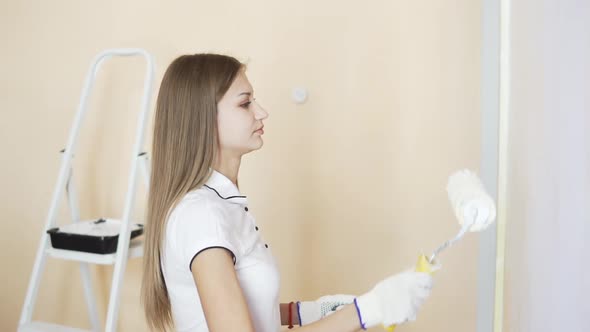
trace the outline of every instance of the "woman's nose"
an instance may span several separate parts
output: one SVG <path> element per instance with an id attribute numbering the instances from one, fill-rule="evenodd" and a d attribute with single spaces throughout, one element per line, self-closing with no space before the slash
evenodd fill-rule
<path id="1" fill-rule="evenodd" d="M 269 115 L 267 111 L 256 101 L 254 101 L 255 107 L 255 118 L 258 120 L 263 120 L 267 118 L 268 118 Z"/>

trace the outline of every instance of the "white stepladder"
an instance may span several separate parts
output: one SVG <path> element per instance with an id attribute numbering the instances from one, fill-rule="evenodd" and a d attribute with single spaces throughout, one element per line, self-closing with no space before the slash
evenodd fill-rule
<path id="1" fill-rule="evenodd" d="M 95 57 L 87 74 L 73 125 L 70 131 L 66 148 L 62 152 L 61 166 L 35 260 L 18 327 L 18 332 L 46 331 L 59 332 L 85 331 L 81 329 L 44 322 L 32 321 L 33 312 L 43 271 L 47 257 L 76 261 L 80 262 L 81 273 L 85 297 L 87 303 L 92 331 L 116 331 L 120 296 L 127 259 L 143 256 L 143 245 L 141 241 L 131 241 L 131 217 L 137 186 L 138 168 L 140 168 L 147 186 L 149 186 L 149 161 L 146 153 L 141 151 L 143 146 L 144 134 L 149 112 L 153 80 L 154 64 L 152 56 L 143 49 L 110 49 L 102 52 Z M 87 100 L 94 83 L 96 74 L 104 61 L 114 56 L 139 56 L 145 58 L 146 66 L 140 112 L 136 129 L 135 140 L 131 157 L 131 167 L 128 182 L 123 215 L 120 221 L 120 228 L 116 252 L 111 254 L 99 254 L 72 250 L 56 249 L 51 246 L 48 230 L 55 227 L 57 211 L 65 189 L 73 223 L 80 221 L 73 177 L 72 163 L 80 127 L 87 109 Z M 105 329 L 103 329 L 98 314 L 90 276 L 89 264 L 115 264 L 112 279 Z"/>

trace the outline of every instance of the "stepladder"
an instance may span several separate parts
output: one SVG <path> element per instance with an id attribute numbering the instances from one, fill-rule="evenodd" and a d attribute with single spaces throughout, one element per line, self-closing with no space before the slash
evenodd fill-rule
<path id="1" fill-rule="evenodd" d="M 149 116 L 154 72 L 154 59 L 146 50 L 135 48 L 121 48 L 102 51 L 93 60 L 87 73 L 75 117 L 67 139 L 66 147 L 61 151 L 61 160 L 59 171 L 37 251 L 18 326 L 18 332 L 47 331 L 55 332 L 70 331 L 116 331 L 121 291 L 128 259 L 135 258 L 143 256 L 143 244 L 140 237 L 132 241 L 131 237 L 141 233 L 142 225 L 131 221 L 139 182 L 143 179 L 147 188 L 149 184 L 150 167 L 148 154 L 144 151 L 144 137 Z M 129 156 L 131 161 L 127 183 L 122 215 L 116 218 L 108 218 L 100 215 L 91 220 L 81 220 L 74 177 L 73 162 L 74 155 L 82 153 L 76 151 L 83 121 L 88 109 L 88 100 L 95 83 L 97 74 L 103 64 L 110 59 L 117 57 L 126 57 L 143 58 L 146 66 L 133 144 Z M 84 296 L 88 310 L 90 330 L 53 323 L 33 320 L 33 315 L 45 266 L 48 258 L 73 261 L 79 264 Z M 105 322 L 99 318 L 96 297 L 93 291 L 90 268 L 91 264 L 114 265 Z M 66 199 L 71 220 L 64 226 L 62 221 L 58 228 L 58 211 L 63 199 Z M 56 239 L 65 240 L 60 245 L 56 245 Z"/>

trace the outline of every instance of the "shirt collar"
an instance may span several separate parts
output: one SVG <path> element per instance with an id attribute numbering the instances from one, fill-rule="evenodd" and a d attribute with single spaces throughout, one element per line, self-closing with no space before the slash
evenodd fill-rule
<path id="1" fill-rule="evenodd" d="M 235 184 L 225 176 L 212 168 L 210 178 L 206 182 L 204 186 L 207 189 L 212 191 L 220 198 L 224 200 L 229 202 L 238 204 L 247 205 L 247 197 L 241 194 Z"/>

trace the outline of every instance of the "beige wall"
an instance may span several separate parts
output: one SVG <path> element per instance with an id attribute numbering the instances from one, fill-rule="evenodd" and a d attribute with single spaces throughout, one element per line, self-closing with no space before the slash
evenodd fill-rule
<path id="1" fill-rule="evenodd" d="M 110 47 L 142 47 L 153 53 L 157 61 L 157 83 L 169 62 L 180 53 L 210 51 L 229 53 L 249 62 L 249 74 L 260 102 L 270 111 L 264 149 L 244 158 L 240 181 L 263 232 L 279 262 L 282 275 L 281 301 L 312 299 L 328 293 L 363 293 L 384 277 L 412 265 L 420 252 L 428 252 L 457 231 L 444 191 L 448 174 L 461 167 L 479 167 L 479 113 L 480 3 L 471 0 L 394 2 L 390 1 L 307 1 L 271 1 L 193 1 L 13 2 L 0 4 L 0 32 L 4 47 L 0 53 L 1 167 L 1 209 L 5 238 L 0 242 L 5 266 L 1 284 L 0 330 L 15 330 L 59 165 L 59 150 L 64 146 L 89 61 L 97 52 Z M 116 61 L 105 66 L 92 101 L 93 106 L 80 147 L 93 154 L 77 156 L 82 217 L 121 214 L 128 164 L 125 153 L 131 145 L 116 143 L 132 139 L 142 65 L 129 60 Z M 477 237 L 471 236 L 443 256 L 444 269 L 436 276 L 437 287 L 416 323 L 403 328 L 407 331 L 432 330 L 474 331 L 475 325 Z M 35 318 L 81 326 L 88 325 L 76 263 L 48 261 Z M 145 326 L 139 304 L 140 260 L 130 262 L 126 276 L 120 318 L 120 331 L 144 330 Z M 101 309 L 105 313 L 111 268 L 93 268 Z M 297 106 L 289 98 L 292 87 L 302 85 L 310 90 L 309 103 Z M 137 210 L 140 217 L 143 205 L 143 192 Z"/>

